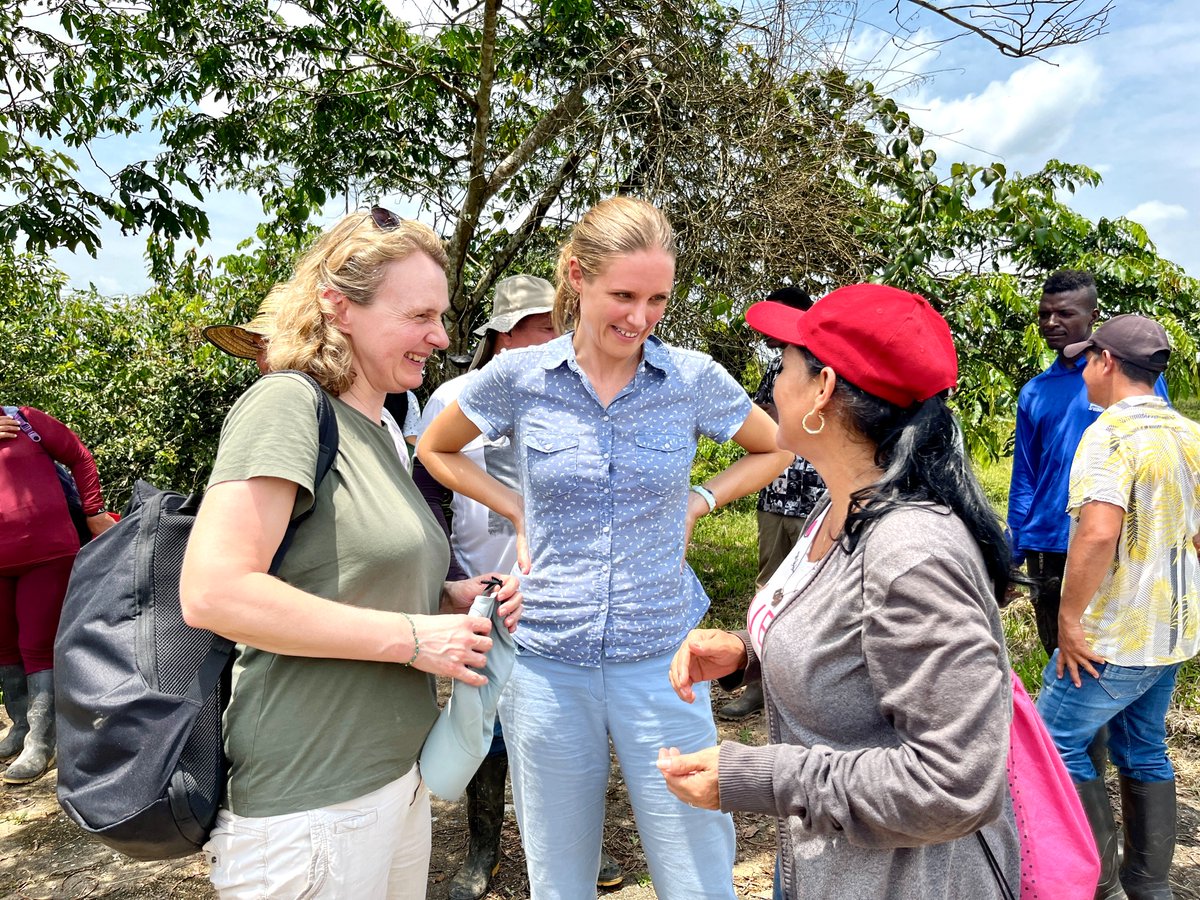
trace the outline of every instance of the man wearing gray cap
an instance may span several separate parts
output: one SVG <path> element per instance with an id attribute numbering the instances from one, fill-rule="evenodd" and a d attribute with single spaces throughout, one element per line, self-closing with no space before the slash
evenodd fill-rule
<path id="1" fill-rule="evenodd" d="M 1062 350 L 1066 358 L 1088 357 L 1083 373 L 1089 400 L 1105 410 L 1083 435 L 1071 468 L 1067 511 L 1072 519 L 1058 622 L 1058 648 L 1045 669 L 1038 708 L 1084 803 L 1101 854 L 1102 870 L 1097 897 L 1171 898 L 1168 876 L 1175 843 L 1175 774 L 1167 756 L 1165 719 L 1180 664 L 1200 652 L 1200 426 L 1176 412 L 1154 393 L 1154 382 L 1166 368 L 1171 349 L 1163 326 L 1143 316 L 1121 315 L 1104 324 L 1089 337 Z M 1115 826 L 1103 783 L 1086 751 L 1094 735 L 1106 723 L 1109 729 L 1109 751 L 1119 771 L 1124 833 L 1124 858 L 1119 867 Z"/>
<path id="2" fill-rule="evenodd" d="M 437 415 L 458 398 L 465 387 L 493 357 L 505 350 L 544 344 L 557 336 L 551 317 L 555 290 L 549 282 L 535 276 L 517 275 L 496 282 L 491 319 L 473 332 L 481 338 L 467 373 L 441 384 L 426 402 L 418 434 L 422 434 Z M 516 536 L 512 523 L 464 495 L 452 494 L 431 478 L 417 459 L 413 476 L 436 518 L 446 526 L 441 502 L 450 499 L 451 522 L 448 530 L 452 552 L 449 580 L 465 579 L 469 573 L 513 570 L 516 560 Z M 500 834 L 504 813 L 504 795 L 508 764 L 502 733 L 497 732 L 493 745 L 466 791 L 470 840 L 467 858 L 449 885 L 449 900 L 476 900 L 486 893 L 500 862 Z M 519 489 L 515 457 L 508 437 L 489 442 L 482 435 L 463 448 L 463 452 L 504 484 Z M 624 880 L 620 867 L 604 852 L 597 881 L 599 887 L 614 887 Z"/>

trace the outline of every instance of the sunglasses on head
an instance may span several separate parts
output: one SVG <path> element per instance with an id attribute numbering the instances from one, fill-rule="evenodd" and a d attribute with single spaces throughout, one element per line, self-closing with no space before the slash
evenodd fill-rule
<path id="1" fill-rule="evenodd" d="M 374 224 L 382 231 L 389 231 L 399 227 L 402 220 L 392 212 L 379 206 L 373 206 L 370 210 L 370 216 Z"/>

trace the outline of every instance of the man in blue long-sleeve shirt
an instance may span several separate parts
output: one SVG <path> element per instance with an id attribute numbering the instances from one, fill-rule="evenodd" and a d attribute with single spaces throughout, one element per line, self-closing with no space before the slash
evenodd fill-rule
<path id="1" fill-rule="evenodd" d="M 1052 365 L 1024 386 L 1019 394 L 1013 467 L 1008 510 L 1008 524 L 1015 562 L 1025 561 L 1028 575 L 1034 582 L 1033 595 L 1039 639 L 1049 656 L 1058 645 L 1058 613 L 1061 585 L 1069 537 L 1070 519 L 1066 511 L 1070 467 L 1084 430 L 1095 421 L 1102 409 L 1089 403 L 1082 375 L 1085 359 L 1067 361 L 1061 353 L 1067 345 L 1088 339 L 1099 316 L 1095 279 L 1087 271 L 1059 270 L 1046 279 L 1038 310 L 1039 329 L 1048 346 L 1058 354 Z M 1166 399 L 1165 383 L 1160 376 L 1155 387 L 1156 393 Z"/>

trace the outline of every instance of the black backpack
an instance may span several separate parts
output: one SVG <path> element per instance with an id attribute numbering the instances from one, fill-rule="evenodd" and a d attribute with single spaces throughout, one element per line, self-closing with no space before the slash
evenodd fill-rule
<path id="1" fill-rule="evenodd" d="M 222 740 L 222 713 L 228 701 L 233 641 L 185 624 L 181 613 L 179 587 L 183 556 L 202 496 L 161 491 L 139 480 L 122 520 L 80 551 L 72 571 L 54 651 L 57 720 L 58 800 L 65 811 L 79 826 L 111 847 L 139 860 L 168 859 L 195 853 L 203 844 L 216 819 L 227 772 Z M 314 484 L 319 484 L 331 466 L 338 447 L 338 428 L 331 402 L 316 382 L 305 376 L 319 398 L 318 418 L 320 449 Z M 291 522 L 269 570 L 275 574 L 305 513 Z"/>

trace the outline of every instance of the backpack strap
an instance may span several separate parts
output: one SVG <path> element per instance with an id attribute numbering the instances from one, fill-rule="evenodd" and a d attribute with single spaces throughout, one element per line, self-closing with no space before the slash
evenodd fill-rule
<path id="1" fill-rule="evenodd" d="M 331 468 L 337 453 L 339 442 L 339 432 L 335 413 L 328 396 L 316 381 L 306 373 L 293 370 L 286 370 L 286 374 L 300 374 L 317 396 L 317 416 L 319 445 L 318 456 L 313 486 L 314 504 L 306 511 L 290 521 L 284 536 L 270 566 L 269 574 L 276 575 L 299 527 L 311 514 L 315 505 L 316 491 Z"/>
<path id="2" fill-rule="evenodd" d="M 264 377 L 285 373 L 300 375 L 316 394 L 319 447 L 313 487 L 314 505 L 316 490 L 330 470 L 337 453 L 339 442 L 339 432 L 335 413 L 329 398 L 316 380 L 306 373 L 294 370 L 282 370 L 277 373 L 271 373 Z M 192 682 L 193 693 L 202 700 L 204 696 L 202 685 L 211 681 L 205 682 L 200 679 L 226 667 L 236 642 L 217 634 L 213 634 L 212 644 L 196 678 Z M 291 520 L 267 573 L 273 575 L 277 573 L 300 525 L 312 514 L 313 506 L 302 514 Z M 188 496 L 185 506 L 195 501 L 198 509 L 200 494 Z"/>
<path id="3" fill-rule="evenodd" d="M 990 869 L 1005 900 L 1018 900 L 1007 880 L 991 848 L 980 830 L 975 833 Z"/>
<path id="4" fill-rule="evenodd" d="M 22 431 L 35 443 L 39 443 L 43 440 L 40 435 L 20 412 L 18 407 L 12 406 L 3 406 L 4 413 L 15 420 Z"/>

